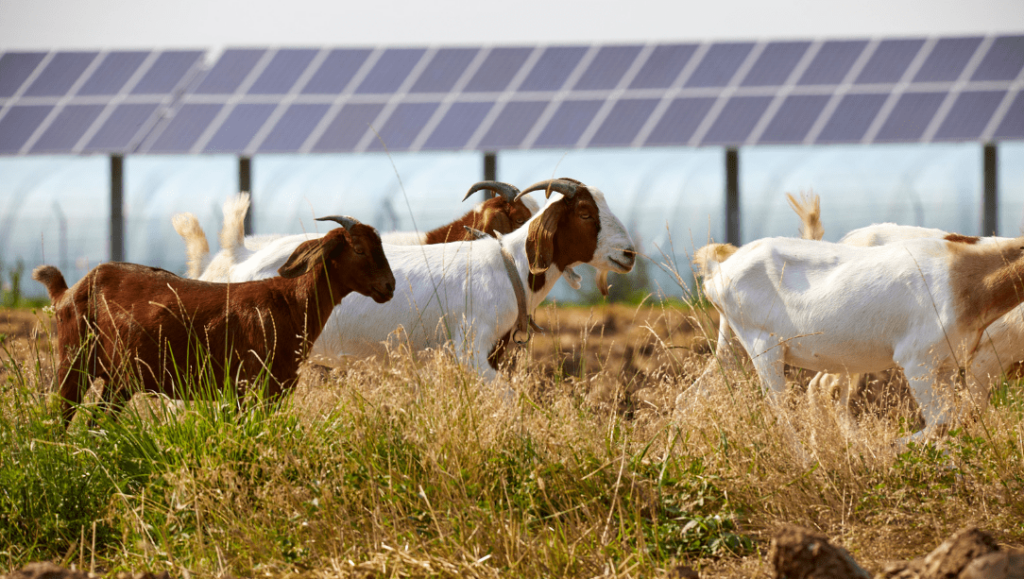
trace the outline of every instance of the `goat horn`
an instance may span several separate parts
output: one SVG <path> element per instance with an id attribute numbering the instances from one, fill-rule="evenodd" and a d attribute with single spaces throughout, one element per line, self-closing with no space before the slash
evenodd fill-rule
<path id="1" fill-rule="evenodd" d="M 463 226 L 465 230 L 471 234 L 477 239 L 481 239 L 490 238 L 491 236 L 481 231 L 468 226 Z"/>
<path id="2" fill-rule="evenodd" d="M 515 201 L 520 192 L 518 188 L 513 185 L 507 183 L 495 181 L 483 181 L 475 183 L 464 196 L 463 201 L 467 199 L 474 193 L 480 190 L 489 190 L 498 194 L 508 202 L 511 203 Z"/>
<path id="3" fill-rule="evenodd" d="M 314 218 L 318 221 L 333 221 L 339 224 L 347 230 L 345 231 L 350 231 L 352 227 L 360 223 L 358 220 L 348 216 L 339 216 L 333 215 L 319 218 Z"/>
<path id="4" fill-rule="evenodd" d="M 517 197 L 518 198 L 532 191 L 545 190 L 545 195 L 548 199 L 552 191 L 560 193 L 567 198 L 572 198 L 575 194 L 577 190 L 577 185 L 569 181 L 562 179 L 552 179 L 544 181 L 538 182 L 523 190 Z"/>

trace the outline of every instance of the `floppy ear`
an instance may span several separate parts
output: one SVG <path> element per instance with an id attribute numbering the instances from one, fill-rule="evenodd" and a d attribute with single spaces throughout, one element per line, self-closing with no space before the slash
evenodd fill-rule
<path id="1" fill-rule="evenodd" d="M 502 233 L 506 233 L 510 232 L 514 229 L 508 216 L 503 212 L 494 212 L 482 225 L 482 229 L 486 231 L 488 230 Z"/>
<path id="2" fill-rule="evenodd" d="M 315 265 L 325 259 L 344 239 L 344 235 L 329 235 L 319 239 L 307 240 L 295 249 L 286 262 L 278 270 L 279 275 L 285 278 L 294 278 L 305 274 L 312 270 Z"/>
<path id="3" fill-rule="evenodd" d="M 526 252 L 531 274 L 543 274 L 551 265 L 554 250 L 553 243 L 558 224 L 567 207 L 565 200 L 560 200 L 547 208 L 540 217 L 530 222 L 526 245 Z"/>

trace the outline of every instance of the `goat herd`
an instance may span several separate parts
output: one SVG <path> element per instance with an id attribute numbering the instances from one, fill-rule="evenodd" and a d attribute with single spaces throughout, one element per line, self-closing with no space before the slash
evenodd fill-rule
<path id="1" fill-rule="evenodd" d="M 220 252 L 212 256 L 204 233 L 193 214 L 175 215 L 173 225 L 186 243 L 189 280 L 158 268 L 124 263 L 100 264 L 70 289 L 56 267 L 40 265 L 32 276 L 46 286 L 56 312 L 59 361 L 57 380 L 66 427 L 93 378 L 105 378 L 104 404 L 115 410 L 123 406 L 135 387 L 181 399 L 191 397 L 200 378 L 208 375 L 215 384 L 232 384 L 240 392 L 259 383 L 272 396 L 293 388 L 300 363 L 310 354 L 329 364 L 345 356 L 380 356 L 399 343 L 412 351 L 449 347 L 461 362 L 493 381 L 510 340 L 522 344 L 531 323 L 529 317 L 561 277 L 579 289 L 575 265 L 588 264 L 598 269 L 598 288 L 607 291 L 606 272 L 629 273 L 637 257 L 632 241 L 600 190 L 570 178 L 541 181 L 521 191 L 509 184 L 486 180 L 472 186 L 466 196 L 484 189 L 498 194 L 449 224 L 429 232 L 399 232 L 384 235 L 350 217 L 323 217 L 341 225 L 325 234 L 244 236 L 243 223 L 250 202 L 246 193 L 225 203 Z M 809 390 L 839 388 L 845 403 L 852 374 L 902 367 L 924 416 L 926 428 L 914 436 L 933 434 L 961 415 L 951 396 L 955 382 L 966 387 L 975 406 L 985 407 L 990 386 L 1013 363 L 1024 358 L 1024 238 L 970 237 L 919 227 L 879 224 L 852 231 L 837 244 L 823 242 L 818 198 L 789 198 L 803 222 L 802 239 L 768 238 L 741 247 L 711 243 L 694 254 L 707 298 L 719 312 L 718 357 L 675 403 L 681 409 L 709 388 L 713 375 L 736 362 L 724 353 L 736 343 L 748 354 L 773 402 L 784 389 L 784 363 L 817 371 Z M 541 208 L 527 193 L 544 190 L 547 203 Z"/>

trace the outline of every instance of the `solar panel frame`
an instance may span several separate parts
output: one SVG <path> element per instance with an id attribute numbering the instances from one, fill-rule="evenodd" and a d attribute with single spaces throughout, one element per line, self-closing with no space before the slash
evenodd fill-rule
<path id="1" fill-rule="evenodd" d="M 462 150 L 496 103 L 492 101 L 459 102 L 453 103 L 422 146 L 424 150 Z"/>
<path id="2" fill-rule="evenodd" d="M 4 116 L 0 118 L 0 154 L 18 154 L 43 122 L 54 109 L 53 105 L 14 105 L 9 108 Z"/>
<path id="3" fill-rule="evenodd" d="M 826 95 L 796 95 L 790 94 L 783 102 L 758 139 L 758 143 L 767 144 L 799 144 L 803 142 L 828 103 L 830 97 Z"/>
<path id="4" fill-rule="evenodd" d="M 161 52 L 142 77 L 130 90 L 132 95 L 165 95 L 171 93 L 191 77 L 190 73 L 194 73 L 204 53 L 197 51 L 173 50 Z"/>
<path id="5" fill-rule="evenodd" d="M 815 140 L 816 143 L 849 143 L 860 142 L 870 127 L 871 122 L 877 117 L 888 97 L 888 93 L 847 93 L 839 102 Z"/>
<path id="6" fill-rule="evenodd" d="M 666 89 L 672 85 L 700 47 L 698 44 L 664 44 L 655 46 L 645 63 L 629 85 L 629 89 Z"/>
<path id="7" fill-rule="evenodd" d="M 152 153 L 187 153 L 191 151 L 196 143 L 201 137 L 224 107 L 224 104 L 194 103 L 186 103 L 179 108 L 163 127 L 159 127 L 147 138 L 150 142 L 144 147 L 143 152 Z"/>
<path id="8" fill-rule="evenodd" d="M 160 106 L 154 103 L 137 104 L 131 103 L 122 103 L 115 108 L 97 130 L 82 149 L 83 153 L 124 153 L 130 151 L 133 144 L 140 140 L 140 133 L 151 125 Z"/>
<path id="9" fill-rule="evenodd" d="M 572 90 L 576 91 L 597 90 L 610 90 L 616 88 L 622 78 L 637 59 L 643 49 L 643 45 L 613 45 L 600 47 L 594 57 L 578 80 Z"/>
<path id="10" fill-rule="evenodd" d="M 630 146 L 642 129 L 645 123 L 659 103 L 659 99 L 648 98 L 618 99 L 614 104 L 610 112 L 589 141 L 588 146 L 603 147 L 623 147 Z"/>
<path id="11" fill-rule="evenodd" d="M 372 49 L 335 49 L 330 51 L 313 76 L 302 89 L 302 94 L 307 95 L 317 94 L 326 95 L 334 95 L 343 92 L 372 53 Z"/>
<path id="12" fill-rule="evenodd" d="M 479 68 L 462 91 L 467 93 L 488 92 L 501 92 L 507 89 L 514 78 L 533 52 L 533 48 L 525 47 L 496 47 L 491 50 Z"/>
<path id="13" fill-rule="evenodd" d="M 135 74 L 145 61 L 149 53 L 142 51 L 115 51 L 103 55 L 102 60 L 94 71 L 76 92 L 76 96 L 111 96 L 119 94 L 128 82 Z"/>
<path id="14" fill-rule="evenodd" d="M 480 51 L 480 49 L 472 48 L 442 48 L 435 53 L 423 71 L 409 90 L 410 93 L 447 93 L 451 90 Z"/>
<path id="15" fill-rule="evenodd" d="M 547 92 L 560 90 L 566 84 L 568 76 L 574 71 L 589 49 L 587 46 L 556 46 L 546 48 L 518 88 L 519 92 Z"/>
<path id="16" fill-rule="evenodd" d="M 199 80 L 199 84 L 190 92 L 194 94 L 221 95 L 229 95 L 236 92 L 267 52 L 263 49 L 227 49 L 220 57 L 212 68 Z"/>
<path id="17" fill-rule="evenodd" d="M 229 153 L 245 150 L 260 129 L 267 121 L 276 108 L 275 104 L 249 103 L 240 103 L 235 106 L 203 147 L 203 152 L 210 153 Z"/>
<path id="18" fill-rule="evenodd" d="M 440 104 L 439 102 L 414 102 L 398 104 L 378 131 L 377 138 L 372 139 L 365 150 L 370 151 L 384 151 L 385 147 L 392 151 L 402 151 L 407 150 L 422 130 Z"/>
<path id="19" fill-rule="evenodd" d="M 747 42 L 727 42 L 713 44 L 704 56 L 697 68 L 690 76 L 685 85 L 687 87 L 711 88 L 718 87 L 724 87 L 728 85 L 755 46 L 755 43 Z"/>
<path id="20" fill-rule="evenodd" d="M 343 106 L 330 122 L 324 131 L 317 139 L 311 151 L 320 153 L 335 152 L 353 152 L 369 129 L 369 124 L 380 114 L 384 107 L 383 103 L 348 103 Z"/>
<path id="21" fill-rule="evenodd" d="M 28 79 L 36 72 L 39 66 L 49 54 L 41 52 L 8 52 L 0 56 L 0 98 L 9 98 L 19 93 Z"/>
<path id="22" fill-rule="evenodd" d="M 1011 101 L 1007 109 L 992 134 L 992 137 L 1002 139 L 1024 139 L 1024 91 L 1019 91 Z"/>
<path id="23" fill-rule="evenodd" d="M 485 150 L 514 149 L 520 148 L 528 135 L 548 106 L 548 101 L 533 100 L 509 101 L 479 141 L 478 148 Z"/>
<path id="24" fill-rule="evenodd" d="M 426 53 L 427 49 L 415 48 L 391 48 L 385 50 L 374 66 L 356 89 L 355 94 L 391 94 L 396 92 L 405 82 L 407 78 Z"/>
<path id="25" fill-rule="evenodd" d="M 972 81 L 1010 81 L 1018 77 L 1024 67 L 1024 35 L 997 36 L 971 78 Z"/>
<path id="26" fill-rule="evenodd" d="M 941 141 L 957 141 L 974 140 L 980 137 L 1005 96 L 1007 91 L 965 91 L 959 94 L 934 136 L 932 140 Z"/>
<path id="27" fill-rule="evenodd" d="M 35 142 L 31 146 L 31 153 L 60 153 L 72 150 L 81 138 L 97 119 L 104 109 L 105 105 L 67 105 L 60 110 Z"/>
<path id="28" fill-rule="evenodd" d="M 25 90 L 22 96 L 31 97 L 60 97 L 68 94 L 87 69 L 99 55 L 95 50 L 85 52 L 57 52 L 44 68 Z"/>
<path id="29" fill-rule="evenodd" d="M 960 37 L 956 38 L 939 38 L 931 52 L 914 77 L 913 82 L 917 83 L 930 82 L 952 82 L 958 79 L 983 41 L 984 37 Z"/>
<path id="30" fill-rule="evenodd" d="M 902 94 L 873 139 L 874 142 L 918 142 L 943 101 L 944 93 L 925 91 L 909 91 Z"/>
<path id="31" fill-rule="evenodd" d="M 315 104 L 293 103 L 278 120 L 272 129 L 258 147 L 258 152 L 265 153 L 291 153 L 298 152 L 329 109 L 329 104 Z"/>
<path id="32" fill-rule="evenodd" d="M 869 44 L 867 40 L 832 40 L 824 43 L 796 84 L 803 86 L 827 85 L 839 85 L 846 77 Z"/>
<path id="33" fill-rule="evenodd" d="M 644 145 L 651 146 L 678 146 L 687 145 L 700 126 L 705 116 L 714 106 L 716 99 L 712 97 L 678 97 L 672 101 L 646 140 Z"/>
<path id="34" fill-rule="evenodd" d="M 749 72 L 741 82 L 741 86 L 780 86 L 785 84 L 791 74 L 813 43 L 806 41 L 786 41 L 784 42 L 771 42 L 766 46 Z"/>
<path id="35" fill-rule="evenodd" d="M 771 96 L 733 96 L 725 104 L 720 113 L 702 138 L 701 143 L 705 145 L 739 145 L 744 143 L 768 108 L 772 100 Z"/>
<path id="36" fill-rule="evenodd" d="M 288 94 L 313 60 L 319 51 L 315 49 L 281 49 L 276 52 L 247 91 L 251 95 L 283 95 Z"/>

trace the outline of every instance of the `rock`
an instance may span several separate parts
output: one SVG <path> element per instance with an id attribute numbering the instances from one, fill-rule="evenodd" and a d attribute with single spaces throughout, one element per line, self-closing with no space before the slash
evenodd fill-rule
<path id="1" fill-rule="evenodd" d="M 962 579 L 962 571 L 979 558 L 998 551 L 998 547 L 990 535 L 974 527 L 970 527 L 957 532 L 924 557 L 916 560 L 888 565 L 875 579 Z M 989 575 L 977 575 L 975 579 L 986 578 Z M 1000 579 L 1004 576 L 992 575 Z"/>
<path id="2" fill-rule="evenodd" d="M 995 551 L 987 554 L 972 561 L 960 572 L 958 579 L 1024 579 L 1024 551 L 1011 552 L 1003 551 Z"/>
<path id="3" fill-rule="evenodd" d="M 870 575 L 864 569 L 860 568 L 845 549 L 831 545 L 826 537 L 804 528 L 792 525 L 784 525 L 773 536 L 767 557 L 774 568 L 774 579 L 869 579 Z"/>
<path id="4" fill-rule="evenodd" d="M 685 565 L 678 565 L 670 570 L 668 574 L 668 579 L 700 579 L 698 573 L 690 567 Z"/>

